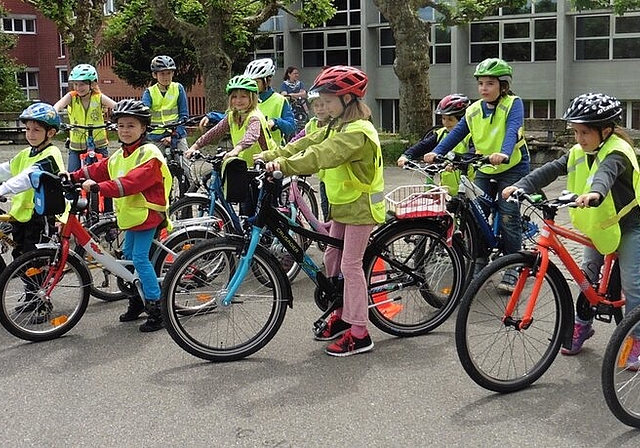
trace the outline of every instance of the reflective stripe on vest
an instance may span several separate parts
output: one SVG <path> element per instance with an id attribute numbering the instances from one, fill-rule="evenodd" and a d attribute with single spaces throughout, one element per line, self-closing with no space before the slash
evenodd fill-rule
<path id="1" fill-rule="evenodd" d="M 375 144 L 376 150 L 373 161 L 374 175 L 371 184 L 364 183 L 356 177 L 351 168 L 351 163 L 347 162 L 335 168 L 325 169 L 322 178 L 325 183 L 327 198 L 332 205 L 348 204 L 354 202 L 363 194 L 367 194 L 369 198 L 369 205 L 372 216 L 376 222 L 380 223 L 384 222 L 385 218 L 383 166 L 382 153 L 377 131 L 371 122 L 364 120 L 358 120 L 346 125 L 340 132 L 363 132 L 369 140 Z"/>
<path id="2" fill-rule="evenodd" d="M 567 164 L 567 186 L 570 191 L 580 195 L 590 192 L 593 178 L 602 160 L 612 152 L 618 152 L 625 155 L 630 161 L 634 170 L 633 179 L 635 194 L 635 199 L 617 212 L 611 191 L 606 195 L 598 207 L 570 208 L 569 213 L 573 225 L 590 238 L 599 252 L 603 254 L 608 254 L 617 250 L 621 239 L 621 232 L 619 220 L 638 204 L 640 199 L 640 171 L 636 155 L 633 149 L 626 141 L 614 134 L 608 138 L 604 145 L 598 150 L 590 168 L 587 155 L 578 144 L 571 148 Z"/>
<path id="3" fill-rule="evenodd" d="M 487 155 L 500 152 L 503 143 L 506 136 L 506 128 L 507 118 L 514 101 L 518 97 L 511 95 L 507 95 L 502 98 L 494 110 L 491 116 L 485 118 L 483 115 L 482 100 L 475 101 L 465 112 L 465 118 L 471 134 L 476 153 Z M 514 148 L 510 158 L 509 163 L 488 167 L 481 168 L 480 171 L 489 174 L 496 174 L 506 171 L 519 163 L 522 158 L 522 148 L 527 146 L 524 137 L 524 127 L 518 128 L 518 140 Z"/>
<path id="4" fill-rule="evenodd" d="M 281 118 L 286 100 L 284 96 L 276 92 L 274 92 L 271 96 L 264 101 L 259 102 L 258 107 L 264 116 L 266 121 L 276 118 Z M 272 138 L 278 145 L 282 145 L 285 143 L 283 133 L 279 130 L 270 130 Z"/>
<path id="5" fill-rule="evenodd" d="M 70 104 L 67 107 L 68 115 L 70 124 L 75 125 L 91 125 L 100 126 L 105 124 L 101 100 L 103 94 L 99 93 L 92 93 L 90 99 L 89 105 L 86 111 L 79 95 L 72 95 Z M 69 141 L 70 149 L 74 151 L 83 151 L 87 150 L 87 145 L 88 131 L 83 129 L 71 129 L 69 135 Z M 105 148 L 108 144 L 106 129 L 95 129 L 93 132 L 94 143 L 96 148 Z"/>
<path id="6" fill-rule="evenodd" d="M 48 157 L 52 157 L 61 171 L 65 170 L 60 150 L 56 147 L 51 145 L 40 152 L 33 156 L 30 156 L 31 148 L 27 148 L 21 151 L 14 157 L 10 160 L 10 169 L 12 177 L 19 174 L 36 163 Z M 34 207 L 34 198 L 35 190 L 31 188 L 13 196 L 12 201 L 12 205 L 9 214 L 15 218 L 18 222 L 27 222 L 32 218 Z"/>
<path id="7" fill-rule="evenodd" d="M 166 123 L 178 121 L 179 117 L 178 103 L 179 91 L 179 85 L 175 82 L 171 82 L 167 90 L 163 95 L 157 83 L 148 89 L 149 91 L 151 99 L 151 125 L 162 125 Z M 166 131 L 163 129 L 156 129 L 151 133 L 158 134 L 162 134 Z"/>
<path id="8" fill-rule="evenodd" d="M 263 134 L 266 140 L 268 150 L 272 150 L 278 147 L 277 143 L 271 138 L 271 135 L 267 128 L 265 116 L 263 114 L 259 109 L 255 109 L 247 115 L 240 127 L 233 119 L 231 113 L 228 113 L 228 121 L 230 129 L 230 134 L 232 143 L 235 147 L 245 136 L 250 117 L 257 117 L 260 121 Z M 263 151 L 258 141 L 253 144 L 238 154 L 238 157 L 246 162 L 248 167 L 253 167 L 253 155 Z"/>
<path id="9" fill-rule="evenodd" d="M 108 160 L 108 167 L 109 177 L 114 180 L 125 175 L 135 168 L 147 162 L 153 158 L 156 158 L 161 161 L 161 169 L 163 178 L 165 197 L 165 204 L 157 204 L 148 202 L 142 192 L 136 193 L 131 195 L 113 199 L 118 227 L 122 229 L 129 229 L 137 226 L 145 222 L 148 216 L 149 209 L 165 213 L 169 206 L 169 196 L 172 184 L 172 176 L 166 164 L 164 156 L 158 148 L 154 144 L 148 143 L 141 146 L 132 154 L 128 157 L 124 158 L 124 152 L 121 148 L 114 153 Z"/>

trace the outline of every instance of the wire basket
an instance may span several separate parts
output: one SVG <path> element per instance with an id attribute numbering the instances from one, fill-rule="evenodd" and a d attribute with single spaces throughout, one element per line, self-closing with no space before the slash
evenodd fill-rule
<path id="1" fill-rule="evenodd" d="M 446 201 L 448 190 L 446 187 L 433 186 L 424 185 L 408 185 L 397 187 L 385 196 L 388 209 L 394 213 L 397 219 L 406 219 L 426 217 L 441 216 L 447 214 L 446 207 Z"/>

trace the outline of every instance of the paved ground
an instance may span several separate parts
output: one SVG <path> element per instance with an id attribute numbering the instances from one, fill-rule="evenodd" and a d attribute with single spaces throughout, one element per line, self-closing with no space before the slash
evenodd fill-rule
<path id="1" fill-rule="evenodd" d="M 402 340 L 371 329 L 376 349 L 369 354 L 337 360 L 323 354 L 324 344 L 311 339 L 311 324 L 318 316 L 309 282 L 302 277 L 293 282 L 295 302 L 278 334 L 265 349 L 243 361 L 226 364 L 213 364 L 201 361 L 181 351 L 164 331 L 151 334 L 139 334 L 135 324 L 120 324 L 116 318 L 125 308 L 124 302 L 104 303 L 93 299 L 83 320 L 65 337 L 45 343 L 25 343 L 0 330 L 0 385 L 4 412 L 0 413 L 3 447 L 143 446 L 148 447 L 316 447 L 339 446 L 366 447 L 468 446 L 477 447 L 637 447 L 640 443 L 640 432 L 627 429 L 612 416 L 603 401 L 600 384 L 600 367 L 605 345 L 614 327 L 596 323 L 596 334 L 577 358 L 558 357 L 551 368 L 533 387 L 511 395 L 497 395 L 480 388 L 468 378 L 460 366 L 454 344 L 454 316 L 430 335 Z M 389 185 L 407 180 L 407 173 L 390 167 L 385 174 Z"/>

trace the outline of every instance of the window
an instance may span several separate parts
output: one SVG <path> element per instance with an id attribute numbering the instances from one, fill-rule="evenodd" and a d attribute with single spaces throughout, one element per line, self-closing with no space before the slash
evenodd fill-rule
<path id="1" fill-rule="evenodd" d="M 24 34 L 36 34 L 36 26 L 35 17 L 31 16 L 23 17 L 10 16 L 2 18 L 2 30 L 7 33 Z"/>
<path id="2" fill-rule="evenodd" d="M 398 133 L 400 125 L 399 114 L 399 99 L 382 99 L 378 101 L 380 116 L 380 126 L 385 132 Z"/>
<path id="3" fill-rule="evenodd" d="M 62 59 L 66 58 L 66 46 L 63 42 L 62 36 L 59 33 L 58 35 L 58 49 L 59 53 L 58 58 Z"/>
<path id="4" fill-rule="evenodd" d="M 113 14 L 116 10 L 115 0 L 105 0 L 104 3 L 103 7 L 104 13 L 105 16 L 109 16 Z"/>
<path id="5" fill-rule="evenodd" d="M 17 81 L 25 95 L 26 98 L 30 100 L 39 100 L 38 75 L 38 71 L 27 71 L 25 72 L 20 72 L 16 74 Z"/>
<path id="6" fill-rule="evenodd" d="M 429 49 L 429 55 L 431 63 L 440 63 L 442 64 L 451 62 L 451 27 L 444 28 L 435 24 L 431 26 L 430 33 L 432 37 Z M 393 65 L 395 58 L 395 41 L 392 32 L 390 28 L 380 28 L 378 36 L 380 52 L 379 55 L 380 65 Z"/>
<path id="7" fill-rule="evenodd" d="M 575 49 L 575 60 L 581 60 L 640 59 L 640 15 L 632 15 L 616 16 L 612 14 L 607 15 L 579 16 L 575 19 L 576 38 Z"/>
<path id="8" fill-rule="evenodd" d="M 632 101 L 634 102 L 630 102 L 629 106 L 627 106 L 631 108 L 631 120 L 630 127 L 637 130 L 640 130 L 640 102 L 636 101 Z M 623 121 L 623 125 L 625 124 Z M 629 123 L 626 124 L 629 125 Z"/>
<path id="9" fill-rule="evenodd" d="M 352 65 L 357 66 L 361 65 L 361 44 L 360 29 L 356 30 L 313 32 L 306 32 L 302 34 L 303 63 L 303 67 L 322 67 L 326 65 Z"/>
<path id="10" fill-rule="evenodd" d="M 491 57 L 499 57 L 507 61 L 547 61 L 556 59 L 556 18 L 536 19 L 532 18 L 525 20 L 521 20 L 478 22 L 470 24 L 470 63 L 476 63 Z"/>
<path id="11" fill-rule="evenodd" d="M 254 54 L 254 59 L 263 58 L 271 58 L 279 69 L 284 67 L 284 51 L 283 34 L 258 34 L 255 38 L 254 43 L 255 47 Z"/>
<path id="12" fill-rule="evenodd" d="M 631 59 L 640 58 L 640 16 L 625 16 L 619 17 L 614 17 L 613 55 L 613 59 Z"/>
<path id="13" fill-rule="evenodd" d="M 260 25 L 259 31 L 264 32 L 269 32 L 282 31 L 282 21 L 285 14 L 280 9 L 276 15 L 271 17 L 265 22 Z"/>
<path id="14" fill-rule="evenodd" d="M 360 0 L 334 0 L 333 5 L 337 10 L 336 14 L 328 21 L 324 25 L 325 27 L 340 26 L 356 26 L 361 24 L 360 15 L 361 10 L 360 7 Z"/>
<path id="15" fill-rule="evenodd" d="M 528 0 L 524 5 L 519 8 L 511 8 L 505 7 L 497 9 L 486 14 L 487 17 L 492 16 L 524 15 L 525 14 L 555 13 L 557 10 L 557 4 L 556 0 L 538 0 L 536 1 Z"/>
<path id="16" fill-rule="evenodd" d="M 68 91 L 68 69 L 65 67 L 58 67 L 58 72 L 60 91 L 60 97 L 64 96 Z"/>

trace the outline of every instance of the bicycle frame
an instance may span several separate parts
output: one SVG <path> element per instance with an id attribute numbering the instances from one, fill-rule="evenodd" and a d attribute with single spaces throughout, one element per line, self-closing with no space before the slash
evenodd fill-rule
<path id="1" fill-rule="evenodd" d="M 503 321 L 506 326 L 510 325 L 519 330 L 528 328 L 534 320 L 532 316 L 544 277 L 549 265 L 549 251 L 555 253 L 573 278 L 589 303 L 592 307 L 603 306 L 613 308 L 621 308 L 625 303 L 624 299 L 610 300 L 606 298 L 608 286 L 611 279 L 613 264 L 617 257 L 616 253 L 605 255 L 604 260 L 604 265 L 602 278 L 596 288 L 591 284 L 563 243 L 559 238 L 565 238 L 581 245 L 593 248 L 595 247 L 589 238 L 563 226 L 556 224 L 553 217 L 545 216 L 543 220 L 543 227 L 537 240 L 534 252 L 539 256 L 535 274 L 536 278 L 522 318 L 514 321 L 511 316 L 519 300 L 527 278 L 531 273 L 529 268 L 525 267 L 519 276 L 513 292 L 507 304 Z"/>

